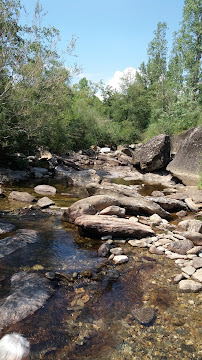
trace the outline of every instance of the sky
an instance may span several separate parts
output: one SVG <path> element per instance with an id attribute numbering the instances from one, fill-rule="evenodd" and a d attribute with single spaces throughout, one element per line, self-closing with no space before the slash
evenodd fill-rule
<path id="1" fill-rule="evenodd" d="M 59 30 L 61 35 L 60 49 L 64 49 L 70 39 L 73 36 L 77 38 L 75 51 L 76 57 L 68 57 L 64 60 L 67 67 L 75 62 L 82 68 L 79 77 L 74 81 L 79 81 L 80 78 L 85 77 L 93 82 L 99 82 L 101 79 L 105 84 L 109 84 L 116 87 L 121 76 L 128 72 L 129 67 L 133 74 L 143 61 L 147 62 L 147 49 L 149 42 L 153 39 L 155 30 L 158 22 L 166 22 L 168 26 L 168 33 L 167 35 L 169 48 L 171 48 L 173 32 L 179 30 L 179 24 L 182 19 L 182 13 L 184 4 L 184 0 L 39 0 L 46 14 L 43 21 L 45 26 L 53 26 Z M 29 14 L 33 13 L 36 0 L 21 0 L 21 2 L 26 8 Z"/>

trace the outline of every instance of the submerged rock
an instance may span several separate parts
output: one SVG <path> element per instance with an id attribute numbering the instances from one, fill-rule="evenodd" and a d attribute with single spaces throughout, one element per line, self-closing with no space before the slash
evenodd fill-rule
<path id="1" fill-rule="evenodd" d="M 33 230 L 21 229 L 22 230 L 17 230 L 15 235 L 8 237 L 5 238 L 0 241 L 0 258 L 4 257 L 28 245 L 29 244 L 34 243 L 39 240 L 39 236 L 37 231 Z"/>
<path id="2" fill-rule="evenodd" d="M 10 223 L 8 223 L 0 222 L 0 234 L 3 234 L 11 232 L 15 230 L 15 225 L 14 225 Z"/>
<path id="3" fill-rule="evenodd" d="M 146 308 L 137 307 L 133 309 L 132 312 L 131 311 L 133 317 L 137 320 L 143 325 L 148 325 L 152 323 L 155 319 L 156 315 L 156 310 L 150 307 Z"/>
<path id="4" fill-rule="evenodd" d="M 53 293 L 54 291 L 49 282 L 45 277 L 42 277 L 38 274 L 33 273 L 19 272 L 12 276 L 11 281 L 11 288 L 9 296 L 2 300 L 0 308 L 0 330 L 11 325 L 16 323 L 24 319 L 28 316 L 32 314 L 37 310 L 43 306 Z"/>

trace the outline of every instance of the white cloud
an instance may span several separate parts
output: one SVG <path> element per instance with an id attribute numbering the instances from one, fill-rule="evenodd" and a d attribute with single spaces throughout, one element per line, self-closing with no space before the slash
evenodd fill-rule
<path id="1" fill-rule="evenodd" d="M 121 84 L 122 84 L 124 80 L 126 80 L 128 84 L 132 84 L 135 80 L 136 74 L 138 70 L 132 67 L 129 67 L 122 71 L 116 71 L 114 74 L 113 78 L 109 80 L 107 84 L 115 90 L 119 92 L 121 92 Z"/>

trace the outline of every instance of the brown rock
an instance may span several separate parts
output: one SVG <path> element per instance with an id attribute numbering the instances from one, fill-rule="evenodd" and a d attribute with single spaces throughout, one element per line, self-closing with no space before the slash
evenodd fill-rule
<path id="1" fill-rule="evenodd" d="M 150 227 L 136 222 L 132 222 L 128 219 L 119 218 L 101 215 L 82 215 L 84 216 L 76 217 L 75 224 L 79 226 L 83 233 L 87 233 L 92 236 L 101 236 L 109 234 L 113 236 L 119 236 L 125 238 L 130 237 L 141 238 L 153 235 L 154 231 Z"/>

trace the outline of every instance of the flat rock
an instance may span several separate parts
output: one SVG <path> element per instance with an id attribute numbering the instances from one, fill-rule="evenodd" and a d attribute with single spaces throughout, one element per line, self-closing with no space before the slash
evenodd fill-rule
<path id="1" fill-rule="evenodd" d="M 15 230 L 15 225 L 14 225 L 10 223 L 8 223 L 0 222 L 0 234 L 3 234 L 11 232 Z"/>
<path id="2" fill-rule="evenodd" d="M 197 206 L 191 198 L 187 198 L 186 197 L 185 202 L 190 210 L 194 212 L 197 212 L 198 211 L 198 207 Z"/>
<path id="3" fill-rule="evenodd" d="M 9 197 L 8 195 L 9 200 L 13 200 L 17 201 L 26 202 L 30 203 L 36 201 L 36 200 L 32 195 L 27 192 L 12 191 L 9 195 Z"/>
<path id="4" fill-rule="evenodd" d="M 192 280 L 186 279 L 188 280 L 181 280 L 179 283 L 179 289 L 184 292 L 197 292 L 202 290 L 202 284 L 198 282 Z"/>
<path id="5" fill-rule="evenodd" d="M 143 325 L 147 325 L 151 324 L 154 320 L 156 316 L 156 310 L 150 307 L 141 308 L 139 307 L 135 307 L 131 312 L 132 316 L 137 320 Z"/>
<path id="6" fill-rule="evenodd" d="M 147 198 L 156 203 L 160 205 L 165 211 L 174 212 L 180 211 L 183 210 L 187 210 L 187 208 L 186 204 L 182 201 L 165 197 L 150 197 L 152 196 L 148 197 Z"/>
<path id="7" fill-rule="evenodd" d="M 0 330 L 1 330 L 24 319 L 28 316 L 32 314 L 37 310 L 42 307 L 54 292 L 53 288 L 50 286 L 50 282 L 45 277 L 41 277 L 39 274 L 33 273 L 19 272 L 12 276 L 11 281 L 11 288 L 9 296 L 4 299 L 2 299 L 0 309 Z"/>
<path id="8" fill-rule="evenodd" d="M 193 275 L 196 270 L 195 267 L 188 265 L 189 266 L 182 267 L 182 269 L 181 270 L 185 273 L 190 276 Z"/>
<path id="9" fill-rule="evenodd" d="M 131 222 L 130 219 L 117 218 L 112 216 L 102 215 L 82 215 L 84 216 L 76 217 L 75 224 L 80 227 L 80 229 L 83 233 L 87 233 L 92 236 L 101 236 L 110 234 L 110 235 L 118 237 L 126 238 L 130 237 L 141 238 L 149 236 L 154 235 L 154 231 L 149 226 L 135 222 Z"/>
<path id="10" fill-rule="evenodd" d="M 196 280 L 202 283 L 202 268 L 201 268 L 197 270 L 196 271 L 193 275 L 192 277 Z"/>
<path id="11" fill-rule="evenodd" d="M 129 259 L 128 258 L 126 255 L 115 255 L 113 258 L 113 263 L 114 261 L 115 265 L 121 264 L 127 262 L 128 262 Z"/>
<path id="12" fill-rule="evenodd" d="M 123 249 L 121 247 L 118 247 L 110 249 L 110 252 L 115 255 L 122 255 L 123 253 Z"/>
<path id="13" fill-rule="evenodd" d="M 18 250 L 19 249 L 23 248 L 29 244 L 34 243 L 39 240 L 39 236 L 37 231 L 33 230 L 23 229 L 19 230 L 17 230 L 15 235 L 11 236 L 5 238 L 0 240 L 0 258 L 4 257 Z"/>
<path id="14" fill-rule="evenodd" d="M 46 195 L 54 195 L 56 192 L 57 191 L 55 187 L 48 185 L 36 185 L 38 186 L 34 187 L 34 191 L 39 194 Z"/>
<path id="15" fill-rule="evenodd" d="M 38 200 L 37 205 L 41 208 L 46 208 L 50 206 L 55 204 L 55 202 L 47 197 L 42 197 L 42 198 Z"/>
<path id="16" fill-rule="evenodd" d="M 193 258 L 193 265 L 195 269 L 202 268 L 202 258 L 201 257 L 197 257 L 197 256 Z"/>

